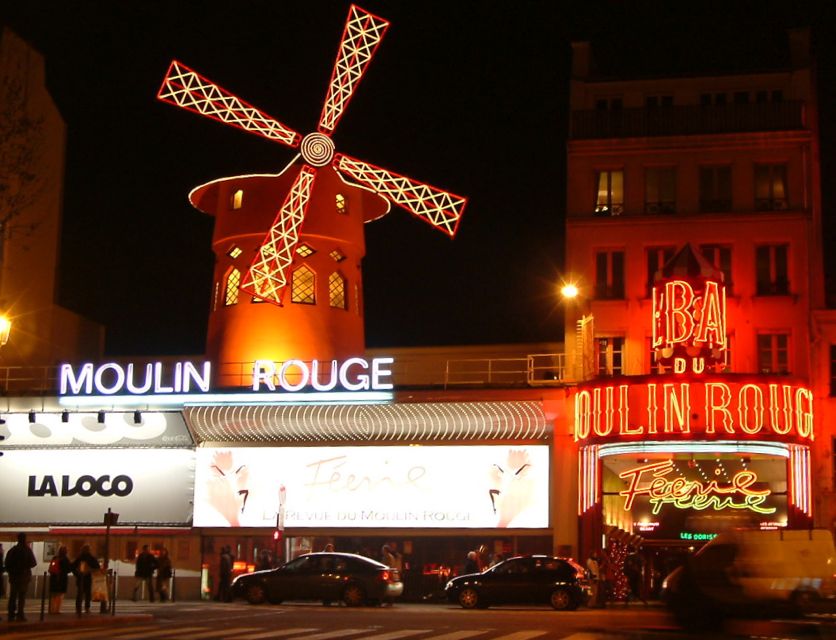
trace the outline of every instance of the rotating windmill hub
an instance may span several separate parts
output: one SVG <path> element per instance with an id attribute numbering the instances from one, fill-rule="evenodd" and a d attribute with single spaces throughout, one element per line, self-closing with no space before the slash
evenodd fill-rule
<path id="1" fill-rule="evenodd" d="M 327 165 L 331 163 L 334 157 L 335 147 L 332 140 L 327 136 L 318 132 L 314 132 L 305 136 L 302 140 L 300 147 L 300 151 L 303 158 L 307 163 L 313 166 L 318 167 Z"/>

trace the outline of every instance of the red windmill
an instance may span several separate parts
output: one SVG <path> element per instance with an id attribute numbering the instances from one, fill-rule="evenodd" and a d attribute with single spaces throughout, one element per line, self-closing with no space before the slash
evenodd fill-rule
<path id="1" fill-rule="evenodd" d="M 298 154 L 279 177 L 301 156 L 302 164 L 281 205 L 275 199 L 272 206 L 275 218 L 245 272 L 239 278 L 240 290 L 258 299 L 281 306 L 289 275 L 296 263 L 310 251 L 305 245 L 300 259 L 300 235 L 314 225 L 318 238 L 338 236 L 328 225 L 305 219 L 318 175 L 323 184 L 340 183 L 372 192 L 388 201 L 384 209 L 366 206 L 363 223 L 387 213 L 390 202 L 398 205 L 451 237 L 455 234 L 466 203 L 465 198 L 386 170 L 350 156 L 336 153 L 331 137 L 390 23 L 352 4 L 349 12 L 316 131 L 303 136 L 289 127 L 233 95 L 176 60 L 171 63 L 158 95 L 159 99 L 298 150 Z M 220 194 L 208 190 L 215 182 L 192 191 L 191 202 L 205 211 L 218 215 L 215 237 L 216 253 L 220 257 L 228 251 L 226 246 L 220 246 L 218 227 L 222 226 L 220 202 L 229 190 Z M 221 348 L 213 355 L 243 361 L 252 353 Z M 263 189 L 259 196 L 261 209 L 269 206 Z M 254 233 L 252 222 L 241 222 L 247 233 Z M 314 349 L 308 355 L 315 357 L 329 356 Z M 223 240 L 236 235 L 227 229 L 224 233 Z M 252 332 L 254 323 L 247 322 L 250 326 L 239 331 Z M 230 326 L 217 330 L 229 334 Z M 210 353 L 213 328 L 210 320 Z M 332 169 L 327 177 L 321 172 Z M 336 172 L 340 181 L 332 180 Z"/>

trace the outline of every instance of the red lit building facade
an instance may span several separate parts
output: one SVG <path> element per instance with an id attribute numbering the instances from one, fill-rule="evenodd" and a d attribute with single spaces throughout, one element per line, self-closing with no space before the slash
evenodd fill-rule
<path id="1" fill-rule="evenodd" d="M 581 547 L 595 547 L 619 529 L 642 538 L 649 549 L 689 546 L 731 526 L 770 528 L 832 526 L 829 344 L 834 337 L 825 307 L 817 117 L 814 73 L 807 30 L 789 32 L 790 65 L 785 69 L 747 74 L 653 78 L 607 78 L 596 75 L 588 43 L 574 44 L 568 165 L 566 278 L 578 284 L 580 294 L 567 310 L 565 350 L 578 386 L 569 395 L 580 458 L 579 502 Z M 712 296 L 682 282 L 713 280 Z M 696 493 L 713 493 L 711 500 L 692 499 Z"/>

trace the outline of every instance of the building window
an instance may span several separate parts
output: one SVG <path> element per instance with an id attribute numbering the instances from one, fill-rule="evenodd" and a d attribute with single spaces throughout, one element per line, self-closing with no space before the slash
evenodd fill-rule
<path id="1" fill-rule="evenodd" d="M 621 110 L 623 106 L 623 102 L 621 97 L 598 97 L 595 101 L 595 108 L 598 110 Z"/>
<path id="2" fill-rule="evenodd" d="M 705 212 L 720 212 L 729 211 L 732 207 L 731 166 L 708 166 L 700 168 L 700 211 Z"/>
<path id="3" fill-rule="evenodd" d="M 307 244 L 303 243 L 297 246 L 296 251 L 297 255 L 302 256 L 300 257 L 306 258 L 314 254 L 315 250 Z"/>
<path id="4" fill-rule="evenodd" d="M 238 189 L 234 192 L 231 197 L 230 204 L 232 209 L 235 210 L 241 209 L 242 205 L 243 197 L 243 190 Z"/>
<path id="5" fill-rule="evenodd" d="M 787 187 L 787 166 L 783 164 L 760 164 L 755 166 L 754 174 L 755 186 L 755 209 L 759 211 L 768 210 L 782 210 L 788 208 Z"/>
<path id="6" fill-rule="evenodd" d="M 788 245 L 782 244 L 780 245 L 766 245 L 756 247 L 756 295 L 789 295 L 788 266 Z"/>
<path id="7" fill-rule="evenodd" d="M 645 169 L 645 213 L 675 213 L 676 190 L 675 181 L 676 172 L 674 167 L 654 167 Z"/>
<path id="8" fill-rule="evenodd" d="M 595 341 L 597 354 L 597 372 L 599 376 L 614 376 L 623 374 L 623 357 L 624 343 L 625 339 L 622 337 L 596 337 Z"/>
<path id="9" fill-rule="evenodd" d="M 346 259 L 346 256 L 338 249 L 333 249 L 328 255 L 336 262 L 340 262 Z"/>
<path id="10" fill-rule="evenodd" d="M 623 212 L 623 171 L 619 170 L 608 171 L 600 171 L 596 173 L 596 187 L 595 206 L 594 211 L 596 215 L 609 216 L 621 215 Z"/>
<path id="11" fill-rule="evenodd" d="M 757 335 L 758 361 L 758 372 L 768 374 L 784 374 L 789 373 L 789 363 L 788 352 L 789 336 L 784 333 L 767 333 Z"/>
<path id="12" fill-rule="evenodd" d="M 595 299 L 624 299 L 624 251 L 603 251 L 596 253 Z"/>
<path id="13" fill-rule="evenodd" d="M 705 258 L 723 273 L 726 290 L 729 295 L 732 291 L 732 278 L 731 259 L 732 251 L 731 247 L 727 246 L 711 244 L 700 245 L 700 251 Z"/>
<path id="14" fill-rule="evenodd" d="M 329 277 L 329 303 L 331 308 L 345 309 L 347 308 L 346 299 L 346 280 L 340 273 L 334 272 Z"/>
<path id="15" fill-rule="evenodd" d="M 675 252 L 675 247 L 650 247 L 646 250 L 647 280 L 647 295 L 651 298 L 653 286 L 655 285 L 657 272 L 661 270 L 664 266 L 673 256 Z"/>
<path id="16" fill-rule="evenodd" d="M 673 95 L 653 95 L 646 97 L 646 108 L 653 109 L 661 107 L 669 107 L 673 106 Z"/>
<path id="17" fill-rule="evenodd" d="M 236 245 L 234 245 L 228 250 L 227 254 L 230 258 L 235 259 L 240 256 L 242 252 L 241 248 Z"/>
<path id="18" fill-rule="evenodd" d="M 346 199 L 344 195 L 339 193 L 335 195 L 336 201 L 336 210 L 338 214 L 346 215 L 349 213 Z"/>
<path id="19" fill-rule="evenodd" d="M 747 104 L 749 101 L 749 91 L 735 91 L 733 98 L 735 104 Z"/>
<path id="20" fill-rule="evenodd" d="M 315 274 L 311 269 L 304 265 L 302 265 L 293 272 L 291 286 L 291 300 L 294 303 L 307 304 L 315 304 Z"/>
<path id="21" fill-rule="evenodd" d="M 239 270 L 233 268 L 228 271 L 224 288 L 224 305 L 229 306 L 237 304 L 239 297 L 239 289 L 241 278 L 241 274 Z"/>
<path id="22" fill-rule="evenodd" d="M 830 396 L 836 396 L 836 345 L 831 345 L 830 348 Z"/>

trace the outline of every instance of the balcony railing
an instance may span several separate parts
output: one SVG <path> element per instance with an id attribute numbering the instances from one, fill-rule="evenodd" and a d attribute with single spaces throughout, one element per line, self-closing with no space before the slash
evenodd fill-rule
<path id="1" fill-rule="evenodd" d="M 574 111 L 571 115 L 570 139 L 588 139 L 708 134 L 792 130 L 803 129 L 805 125 L 804 103 L 800 100 L 771 103 L 731 104 L 720 106 L 683 105 L 651 109 L 637 108 L 614 110 L 592 110 Z"/>

